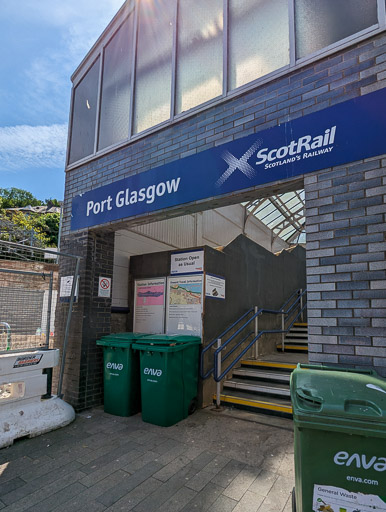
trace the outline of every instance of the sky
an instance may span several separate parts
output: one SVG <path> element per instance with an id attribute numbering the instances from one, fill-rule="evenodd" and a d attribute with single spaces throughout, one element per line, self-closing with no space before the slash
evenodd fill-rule
<path id="1" fill-rule="evenodd" d="M 28 191 L 41 200 L 50 198 L 63 199 L 65 176 L 64 172 L 71 88 L 70 76 L 123 3 L 123 0 L 0 0 L 0 188 L 20 188 Z"/>

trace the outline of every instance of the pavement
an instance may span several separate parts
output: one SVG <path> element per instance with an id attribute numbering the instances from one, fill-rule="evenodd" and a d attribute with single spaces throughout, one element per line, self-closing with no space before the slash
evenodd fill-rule
<path id="1" fill-rule="evenodd" d="M 127 418 L 116 417 L 103 412 L 101 407 L 77 414 L 75 421 L 66 427 L 34 438 L 17 440 L 11 447 L 0 450 L 0 511 L 5 512 L 37 511 L 42 512 L 100 511 L 169 512 L 291 512 L 291 493 L 294 483 L 293 460 L 293 426 L 291 420 L 227 409 L 216 413 L 212 407 L 198 411 L 176 425 L 166 428 L 142 422 L 140 414 Z"/>

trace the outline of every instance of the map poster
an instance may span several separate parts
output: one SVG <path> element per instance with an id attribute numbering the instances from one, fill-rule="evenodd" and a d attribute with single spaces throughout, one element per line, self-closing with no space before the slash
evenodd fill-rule
<path id="1" fill-rule="evenodd" d="M 202 318 L 203 296 L 203 275 L 198 276 L 188 276 L 172 277 L 168 278 L 167 322 L 166 329 L 167 334 L 188 334 L 201 336 L 202 332 Z"/>
<path id="2" fill-rule="evenodd" d="M 225 300 L 225 279 L 221 277 L 210 274 L 207 273 L 205 277 L 205 296 L 218 299 Z"/>
<path id="3" fill-rule="evenodd" d="M 160 334 L 164 333 L 165 299 L 165 290 L 166 278 L 153 278 L 155 279 L 137 280 L 135 282 L 134 311 L 134 332 L 154 334 Z"/>

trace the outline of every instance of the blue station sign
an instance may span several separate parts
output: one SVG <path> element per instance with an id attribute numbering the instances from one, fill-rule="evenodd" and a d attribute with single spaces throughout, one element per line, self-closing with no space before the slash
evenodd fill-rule
<path id="1" fill-rule="evenodd" d="M 126 178 L 74 197 L 72 204 L 72 215 L 71 230 L 77 230 L 185 204 L 204 199 L 216 197 L 291 178 L 315 171 L 375 156 L 386 153 L 386 88 L 378 91 L 347 101 L 280 125 L 138 174 Z"/>

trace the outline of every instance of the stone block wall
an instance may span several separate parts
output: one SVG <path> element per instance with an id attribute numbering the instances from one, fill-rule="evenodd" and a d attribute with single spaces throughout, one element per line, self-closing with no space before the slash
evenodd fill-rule
<path id="1" fill-rule="evenodd" d="M 99 405 L 103 402 L 103 353 L 101 347 L 96 345 L 96 340 L 111 332 L 111 298 L 98 297 L 98 285 L 100 276 L 112 278 L 114 250 L 114 233 L 101 231 L 80 233 L 77 237 L 62 238 L 61 252 L 81 256 L 80 270 L 79 297 L 73 308 L 66 358 L 63 383 L 64 397 L 77 411 Z M 57 347 L 63 349 L 63 342 L 69 305 L 65 303 L 58 302 L 56 329 L 58 342 Z M 60 276 L 73 275 L 75 270 L 75 259 L 62 257 L 60 264 Z"/>
<path id="2" fill-rule="evenodd" d="M 386 158 L 376 158 L 326 170 L 305 177 L 307 249 L 307 277 L 310 362 L 343 365 L 350 367 L 374 367 L 380 375 L 386 376 L 386 262 L 385 258 L 386 244 Z"/>

